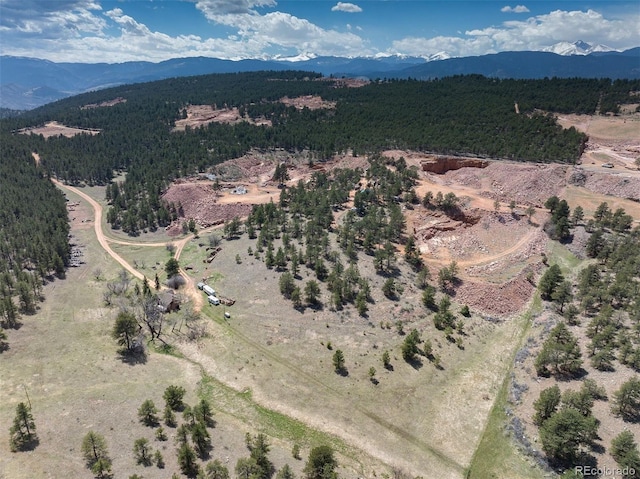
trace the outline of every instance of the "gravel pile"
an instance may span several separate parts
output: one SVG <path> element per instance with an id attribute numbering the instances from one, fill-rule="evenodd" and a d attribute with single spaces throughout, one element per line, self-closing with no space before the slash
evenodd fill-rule
<path id="1" fill-rule="evenodd" d="M 480 195 L 506 203 L 515 200 L 518 205 L 532 205 L 538 207 L 542 207 L 544 203 L 550 196 L 557 195 L 566 184 L 565 178 L 568 166 L 562 165 L 530 164 L 516 164 L 495 161 L 490 163 L 488 167 L 481 169 L 473 169 L 465 168 L 445 173 L 446 179 L 474 188 L 479 188 L 483 185 L 490 185 Z"/>
<path id="2" fill-rule="evenodd" d="M 589 190 L 597 193 L 619 197 L 633 200 L 640 201 L 640 178 L 636 177 L 626 176 L 623 174 L 618 175 L 614 174 L 607 174 L 591 172 L 587 172 L 584 187 Z"/>
<path id="3" fill-rule="evenodd" d="M 215 192 L 210 184 L 196 183 L 181 183 L 172 185 L 162 197 L 166 201 L 181 204 L 184 212 L 184 218 L 188 219 L 193 218 L 200 227 L 206 227 L 222 223 L 237 216 L 242 217 L 248 215 L 252 209 L 252 205 L 248 204 L 235 203 L 225 204 L 218 204 Z M 180 223 L 176 227 L 181 228 Z M 183 222 L 180 218 L 178 223 Z"/>
<path id="4" fill-rule="evenodd" d="M 522 309 L 529 300 L 535 290 L 535 286 L 525 279 L 524 275 L 520 274 L 511 280 L 503 284 L 498 285 L 469 281 L 465 281 L 456 289 L 455 300 L 462 304 L 466 304 L 472 309 L 486 314 L 504 316 L 514 314 Z"/>

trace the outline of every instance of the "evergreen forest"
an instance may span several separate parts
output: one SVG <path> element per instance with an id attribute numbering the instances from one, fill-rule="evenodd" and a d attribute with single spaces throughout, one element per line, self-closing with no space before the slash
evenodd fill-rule
<path id="1" fill-rule="evenodd" d="M 240 157 L 252 149 L 282 149 L 293 152 L 307 152 L 311 161 L 322 161 L 337 153 L 368 154 L 390 148 L 523 161 L 572 163 L 581 156 L 587 137 L 572 128 L 565 130 L 555 121 L 554 113 L 603 113 L 630 99 L 630 92 L 639 88 L 638 81 L 587 80 L 583 79 L 497 80 L 476 75 L 451 77 L 433 81 L 395 80 L 374 82 L 359 88 L 339 87 L 333 79 L 322 79 L 315 74 L 291 71 L 213 75 L 173 79 L 145 84 L 130 85 L 89 93 L 47 105 L 19 117 L 2 121 L 1 135 L 11 135 L 19 129 L 41 125 L 54 120 L 70 127 L 99 129 L 99 135 L 81 134 L 71 138 L 20 135 L 19 143 L 40 155 L 42 167 L 48 174 L 71 183 L 108 184 L 118 172 L 127 171 L 126 179 L 108 189 L 109 224 L 132 235 L 168 225 L 179 213 L 173 205 L 162 204 L 161 195 L 171 180 L 200 172 L 231 158 Z M 265 118 L 273 126 L 259 126 L 246 121 L 234 125 L 215 123 L 181 132 L 172 131 L 176 121 L 184 117 L 187 105 L 213 105 L 218 108 L 237 107 L 244 118 Z M 277 101 L 286 96 L 293 98 L 303 95 L 316 95 L 337 105 L 330 109 L 297 109 Z M 109 107 L 82 108 L 115 98 L 127 100 Z"/>
<path id="2" fill-rule="evenodd" d="M 331 78 L 321 78 L 315 73 L 292 71 L 284 72 L 257 72 L 189 77 L 110 88 L 66 99 L 0 121 L 0 315 L 3 327 L 15 327 L 20 313 L 33 313 L 44 282 L 54 274 L 62 277 L 69 262 L 68 225 L 64 197 L 48 179 L 54 177 L 72 184 L 107 185 L 108 223 L 134 236 L 167 225 L 181 215 L 179 205 L 166 204 L 161 197 L 171 180 L 205 171 L 226 160 L 242 156 L 252 149 L 278 149 L 307 154 L 310 162 L 322 162 L 336 153 L 371 154 L 390 148 L 521 161 L 574 163 L 585 148 L 586 136 L 572 128 L 565 130 L 555 121 L 554 113 L 615 114 L 620 104 L 631 102 L 632 92 L 640 90 L 639 80 L 578 79 L 500 80 L 475 75 L 444 78 L 430 81 L 402 80 L 379 80 L 358 88 L 348 88 Z M 173 131 L 176 121 L 184 117 L 188 105 L 213 105 L 219 108 L 237 107 L 245 119 L 267 118 L 272 126 L 259 126 L 248 121 L 235 124 L 212 123 L 199 128 Z M 17 134 L 20 129 L 41 126 L 51 121 L 83 129 L 99 129 L 99 135 L 81 134 L 72 137 Z M 290 98 L 311 94 L 335 103 L 335 108 L 297 109 L 277 101 L 286 96 Z M 126 100 L 109 107 L 82 108 L 117 98 Z M 127 172 L 123 180 L 113 181 L 117 174 Z M 34 163 L 34 152 L 40 159 L 38 166 Z"/>
<path id="3" fill-rule="evenodd" d="M 31 314 L 35 312 L 37 303 L 41 295 L 43 284 L 52 279 L 53 274 L 63 278 L 70 259 L 70 249 L 68 240 L 69 226 L 64 196 L 35 164 L 31 151 L 17 136 L 6 135 L 0 143 L 0 324 L 0 338 L 2 338 L 2 328 L 18 328 L 20 314 Z"/>

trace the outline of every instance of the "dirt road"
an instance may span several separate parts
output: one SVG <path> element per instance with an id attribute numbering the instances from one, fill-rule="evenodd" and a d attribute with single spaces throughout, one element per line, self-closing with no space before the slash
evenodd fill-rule
<path id="1" fill-rule="evenodd" d="M 60 189 L 73 192 L 81 197 L 91 205 L 94 211 L 94 231 L 101 247 L 115 260 L 124 268 L 137 278 L 143 280 L 145 276 L 138 271 L 110 247 L 109 243 L 112 243 L 131 246 L 154 247 L 165 247 L 167 243 L 163 242 L 149 243 L 129 241 L 111 238 L 107 237 L 104 233 L 101 222 L 103 210 L 101 205 L 88 195 L 79 189 L 62 183 L 57 180 L 51 179 Z M 185 293 L 190 296 L 194 303 L 194 309 L 199 312 L 203 305 L 203 300 L 202 295 L 197 289 L 194 283 L 186 272 L 181 267 L 180 272 L 187 282 Z M 174 243 L 176 247 L 175 254 L 175 258 L 179 259 L 182 251 L 185 246 L 195 235 L 191 234 Z M 208 231 L 214 229 L 213 227 L 203 231 Z"/>
<path id="2" fill-rule="evenodd" d="M 101 222 L 103 209 L 101 205 L 88 195 L 76 188 L 64 184 L 55 179 L 51 179 L 60 189 L 72 192 L 80 196 L 91 205 L 94 211 L 94 231 L 101 247 L 125 269 L 137 278 L 143 280 L 144 276 L 134 268 L 125 260 L 115 252 L 111 248 L 103 232 Z"/>

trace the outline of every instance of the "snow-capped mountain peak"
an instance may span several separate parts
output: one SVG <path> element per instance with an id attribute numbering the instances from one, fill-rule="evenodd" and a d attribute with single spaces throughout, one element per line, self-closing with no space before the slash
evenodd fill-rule
<path id="1" fill-rule="evenodd" d="M 452 58 L 452 56 L 446 52 L 445 51 L 442 51 L 424 56 L 425 60 L 428 61 L 433 61 L 444 60 Z"/>
<path id="2" fill-rule="evenodd" d="M 317 58 L 316 54 L 308 52 L 304 52 L 306 53 L 301 53 L 295 56 L 287 56 L 289 57 L 277 55 L 269 59 L 272 59 L 278 61 L 285 61 L 294 63 L 295 62 L 308 61 Z"/>
<path id="3" fill-rule="evenodd" d="M 581 40 L 572 43 L 570 42 L 560 42 L 543 49 L 546 52 L 550 52 L 565 56 L 574 55 L 587 55 L 594 52 L 601 52 L 614 51 L 616 50 L 605 45 L 598 44 L 596 45 L 592 45 Z"/>

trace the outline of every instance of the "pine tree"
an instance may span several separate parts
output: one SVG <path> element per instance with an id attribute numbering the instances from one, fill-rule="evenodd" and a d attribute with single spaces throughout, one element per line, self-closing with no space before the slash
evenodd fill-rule
<path id="1" fill-rule="evenodd" d="M 140 330 L 140 328 L 135 317 L 132 313 L 124 312 L 120 312 L 116 318 L 113 330 L 112 331 L 112 338 L 117 341 L 118 345 L 122 346 L 124 351 L 129 352 L 135 348 L 135 343 L 134 339 Z"/>
<path id="2" fill-rule="evenodd" d="M 633 433 L 628 430 L 624 430 L 612 440 L 610 452 L 615 461 L 624 469 L 625 468 L 631 469 L 636 471 L 640 471 L 640 454 Z"/>
<path id="3" fill-rule="evenodd" d="M 207 456 L 208 452 L 211 448 L 211 439 L 205 425 L 201 422 L 197 422 L 191 429 L 191 437 L 196 451 L 199 457 L 204 459 Z"/>
<path id="4" fill-rule="evenodd" d="M 164 423 L 169 427 L 175 427 L 177 424 L 176 418 L 175 414 L 169 405 L 166 405 L 164 410 L 163 417 Z"/>
<path id="5" fill-rule="evenodd" d="M 339 349 L 337 350 L 336 350 L 333 356 L 332 360 L 335 372 L 339 374 L 340 374 L 344 373 L 345 369 L 345 361 L 343 352 Z"/>
<path id="6" fill-rule="evenodd" d="M 84 437 L 82 442 L 81 449 L 88 468 L 99 477 L 106 477 L 109 475 L 111 468 L 111 460 L 108 455 L 108 451 L 105 438 L 101 435 L 90 430 Z"/>
<path id="7" fill-rule="evenodd" d="M 10 428 L 10 448 L 12 452 L 22 451 L 34 448 L 37 444 L 38 438 L 36 432 L 35 422 L 30 408 L 24 403 L 20 402 L 16 408 L 16 415 L 14 419 L 13 424 Z"/>
<path id="8" fill-rule="evenodd" d="M 565 280 L 558 265 L 554 264 L 548 268 L 542 277 L 539 283 L 538 287 L 541 293 L 542 298 L 546 300 L 550 299 L 557 286 Z"/>
<path id="9" fill-rule="evenodd" d="M 565 323 L 561 322 L 551 330 L 549 337 L 543 344 L 543 346 L 535 361 L 535 367 L 538 375 L 544 376 L 550 373 L 565 375 L 572 375 L 578 372 L 582 366 L 582 362 L 580 350 L 577 339 L 568 329 Z"/>
<path id="10" fill-rule="evenodd" d="M 535 414 L 533 420 L 534 424 L 539 426 L 556 412 L 561 400 L 561 395 L 559 386 L 555 385 L 552 387 L 542 390 L 539 397 L 534 403 Z"/>
<path id="11" fill-rule="evenodd" d="M 195 478 L 198 474 L 200 469 L 197 460 L 196 454 L 193 449 L 187 443 L 183 443 L 178 451 L 178 463 L 181 470 L 183 474 L 190 478 Z"/>
<path id="12" fill-rule="evenodd" d="M 147 426 L 151 427 L 155 427 L 158 423 L 158 419 L 157 415 L 158 411 L 153 401 L 147 398 L 142 404 L 138 410 L 138 416 L 141 422 Z"/>
<path id="13" fill-rule="evenodd" d="M 149 441 L 145 438 L 138 438 L 134 443 L 133 452 L 137 463 L 146 466 L 150 466 L 152 463 L 151 447 L 150 449 Z"/>
<path id="14" fill-rule="evenodd" d="M 228 468 L 220 462 L 217 458 L 215 461 L 210 462 L 205 466 L 203 471 L 198 475 L 198 479 L 230 479 Z"/>
<path id="15" fill-rule="evenodd" d="M 206 399 L 202 398 L 198 404 L 193 408 L 193 410 L 196 420 L 200 422 L 209 427 L 213 427 L 215 425 L 215 421 L 213 419 L 213 411 L 210 404 Z"/>

